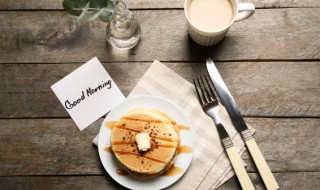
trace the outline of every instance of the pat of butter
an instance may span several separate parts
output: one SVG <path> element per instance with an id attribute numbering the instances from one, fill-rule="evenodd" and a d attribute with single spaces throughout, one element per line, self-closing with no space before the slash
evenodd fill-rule
<path id="1" fill-rule="evenodd" d="M 149 133 L 139 133 L 135 136 L 135 140 L 138 146 L 139 151 L 146 151 L 150 149 L 151 147 L 150 142 L 150 138 Z"/>

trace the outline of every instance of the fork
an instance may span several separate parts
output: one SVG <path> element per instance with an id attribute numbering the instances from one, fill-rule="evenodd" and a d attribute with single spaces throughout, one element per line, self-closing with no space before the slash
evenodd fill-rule
<path id="1" fill-rule="evenodd" d="M 205 74 L 203 77 L 200 76 L 193 80 L 197 95 L 201 106 L 203 110 L 208 116 L 212 118 L 216 126 L 222 143 L 226 151 L 233 168 L 237 176 L 241 186 L 245 190 L 253 190 L 255 189 L 244 167 L 240 158 L 237 153 L 236 148 L 235 148 L 231 139 L 224 127 L 219 117 L 219 105 L 213 89 L 213 85 L 207 78 Z"/>

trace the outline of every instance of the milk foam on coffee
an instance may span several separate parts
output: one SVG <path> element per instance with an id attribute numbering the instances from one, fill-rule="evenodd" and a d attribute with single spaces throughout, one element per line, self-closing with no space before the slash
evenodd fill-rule
<path id="1" fill-rule="evenodd" d="M 231 3 L 227 0 L 192 0 L 189 6 L 189 10 L 188 10 L 190 22 L 196 27 L 202 30 L 207 31 L 218 31 L 224 29 L 228 26 L 231 21 L 233 17 L 233 11 Z"/>

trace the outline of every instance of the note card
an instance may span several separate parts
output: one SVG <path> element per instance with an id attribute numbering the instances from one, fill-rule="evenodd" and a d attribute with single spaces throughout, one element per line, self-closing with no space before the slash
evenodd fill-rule
<path id="1" fill-rule="evenodd" d="M 78 68 L 53 85 L 51 87 L 63 106 L 79 128 L 81 131 L 92 123 L 108 112 L 114 107 L 126 99 L 98 59 L 95 57 Z"/>

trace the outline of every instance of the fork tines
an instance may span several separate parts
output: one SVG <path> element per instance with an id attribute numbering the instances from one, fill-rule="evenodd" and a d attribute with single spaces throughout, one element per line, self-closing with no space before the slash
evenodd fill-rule
<path id="1" fill-rule="evenodd" d="M 204 106 L 208 104 L 209 103 L 217 103 L 217 100 L 214 93 L 213 86 L 212 82 L 210 80 L 210 83 L 206 75 L 202 75 L 204 76 L 198 76 L 197 78 L 193 79 L 193 82 L 198 96 L 201 106 Z"/>

